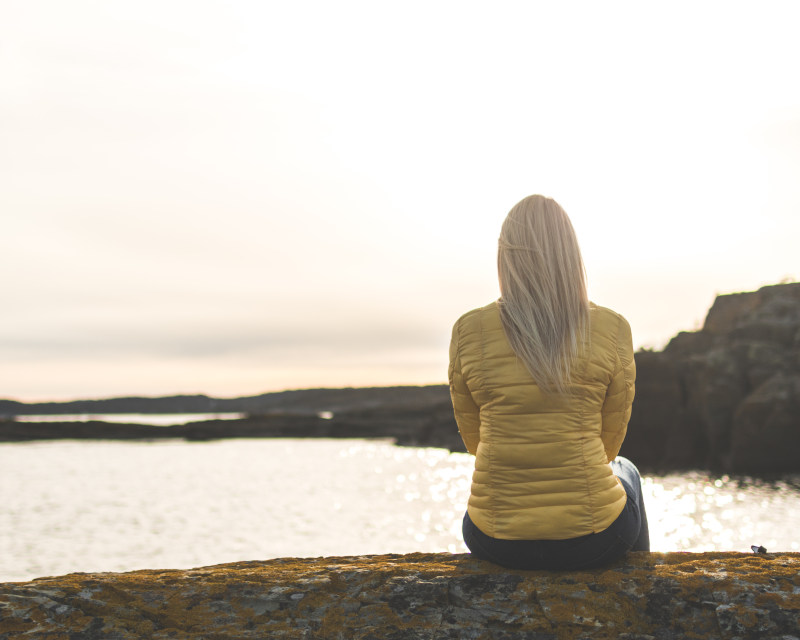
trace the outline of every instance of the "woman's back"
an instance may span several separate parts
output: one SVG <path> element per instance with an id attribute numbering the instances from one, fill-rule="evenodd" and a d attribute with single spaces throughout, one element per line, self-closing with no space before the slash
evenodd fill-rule
<path id="1" fill-rule="evenodd" d="M 590 305 L 588 330 L 571 369 L 567 394 L 542 390 L 511 347 L 496 303 L 468 312 L 454 326 L 450 352 L 451 395 L 459 428 L 468 450 L 477 456 L 468 511 L 470 518 L 486 535 L 507 540 L 563 540 L 605 530 L 625 508 L 626 494 L 608 463 L 616 457 L 624 437 L 633 399 L 635 372 L 630 327 L 623 317 L 606 308 Z"/>

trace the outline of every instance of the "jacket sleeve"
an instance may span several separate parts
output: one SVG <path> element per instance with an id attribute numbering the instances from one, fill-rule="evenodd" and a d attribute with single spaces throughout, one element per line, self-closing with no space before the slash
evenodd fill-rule
<path id="1" fill-rule="evenodd" d="M 448 374 L 450 389 L 450 393 L 456 421 L 460 434 L 468 452 L 475 456 L 480 439 L 479 430 L 479 410 L 468 389 L 462 375 L 459 351 L 459 322 L 454 326 L 450 345 Z"/>
<path id="2" fill-rule="evenodd" d="M 601 437 L 608 460 L 613 461 L 618 454 L 626 434 L 628 422 L 630 418 L 635 391 L 635 377 L 636 373 L 630 326 L 626 320 L 620 316 L 616 346 L 616 362 L 611 381 L 607 389 L 602 411 L 602 426 Z"/>

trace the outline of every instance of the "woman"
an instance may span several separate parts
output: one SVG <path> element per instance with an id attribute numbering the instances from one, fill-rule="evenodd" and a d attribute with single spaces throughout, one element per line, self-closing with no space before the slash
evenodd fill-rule
<path id="1" fill-rule="evenodd" d="M 523 199 L 508 214 L 500 234 L 498 256 L 500 300 L 462 315 L 453 328 L 449 370 L 450 390 L 458 428 L 468 451 L 476 456 L 470 496 L 463 524 L 464 542 L 475 556 L 515 569 L 573 569 L 595 567 L 617 559 L 630 550 L 649 550 L 649 537 L 639 474 L 632 462 L 617 456 L 625 435 L 634 395 L 635 365 L 629 324 L 620 314 L 588 302 L 584 268 L 577 240 L 568 216 L 554 200 L 537 195 Z"/>

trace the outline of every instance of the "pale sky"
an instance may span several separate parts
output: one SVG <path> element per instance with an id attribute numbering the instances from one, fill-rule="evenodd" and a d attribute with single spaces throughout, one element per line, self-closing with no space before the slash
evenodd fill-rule
<path id="1" fill-rule="evenodd" d="M 585 256 L 592 300 L 621 312 L 631 321 L 635 345 L 660 348 L 678 331 L 698 329 L 715 296 L 800 277 L 800 81 L 800 6 L 795 2 L 355 2 L 6 0 L 0 4 L 0 210 L 2 221 L 3 320 L 0 324 L 0 398 L 35 400 L 188 393 L 234 396 L 301 387 L 444 383 L 451 326 L 461 313 L 496 299 L 496 242 L 502 220 L 516 201 L 533 192 L 555 197 L 570 214 Z"/>

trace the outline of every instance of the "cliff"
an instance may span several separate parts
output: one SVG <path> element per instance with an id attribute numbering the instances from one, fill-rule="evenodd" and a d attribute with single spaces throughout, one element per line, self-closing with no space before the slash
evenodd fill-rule
<path id="1" fill-rule="evenodd" d="M 737 473 L 780 473 L 800 470 L 800 282 L 766 287 L 754 292 L 717 296 L 701 331 L 679 333 L 662 352 L 640 352 L 636 354 L 637 387 L 629 431 L 621 452 L 647 469 L 704 468 Z"/>
<path id="2" fill-rule="evenodd" d="M 538 639 L 619 638 L 633 640 L 685 638 L 800 638 L 800 554 L 749 555 L 734 553 L 637 553 L 606 569 L 568 573 L 508 571 L 464 555 L 422 554 L 306 559 L 287 558 L 260 562 L 245 562 L 186 570 L 152 570 L 127 573 L 75 574 L 0 585 L 0 640 L 67 638 L 123 640 L 129 638 L 229 638 L 432 639 Z"/>

